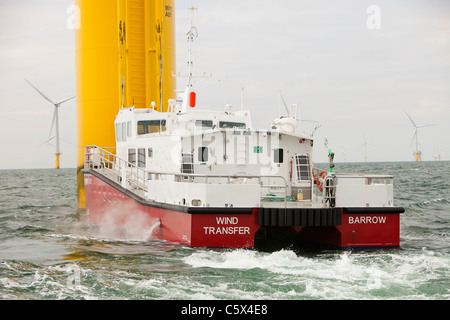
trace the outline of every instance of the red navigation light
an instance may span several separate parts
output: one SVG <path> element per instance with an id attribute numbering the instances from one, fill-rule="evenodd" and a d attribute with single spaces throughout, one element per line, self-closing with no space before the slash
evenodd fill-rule
<path id="1" fill-rule="evenodd" d="M 196 93 L 194 92 L 190 92 L 189 106 L 191 107 L 195 107 L 196 105 Z"/>

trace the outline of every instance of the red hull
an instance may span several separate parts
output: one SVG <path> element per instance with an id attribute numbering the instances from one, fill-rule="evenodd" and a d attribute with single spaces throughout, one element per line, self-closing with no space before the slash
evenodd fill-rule
<path id="1" fill-rule="evenodd" d="M 321 222 L 310 214 L 315 210 L 310 210 L 308 219 L 290 219 L 285 210 L 277 209 L 271 213 L 275 220 L 262 222 L 263 213 L 260 208 L 193 208 L 149 202 L 137 197 L 118 185 L 94 173 L 85 172 L 86 199 L 88 218 L 90 222 L 99 225 L 131 226 L 142 231 L 154 229 L 151 238 L 177 243 L 181 243 L 196 247 L 257 248 L 262 243 L 303 243 L 307 241 L 342 248 L 398 247 L 400 230 L 399 224 L 402 208 L 394 208 L 390 211 L 383 207 L 376 211 L 369 211 L 364 208 L 333 208 L 333 219 L 328 218 L 322 213 Z"/>
<path id="2" fill-rule="evenodd" d="M 389 213 L 385 212 L 375 213 L 345 213 L 345 209 L 343 209 L 342 222 L 340 226 L 318 228 L 308 227 L 304 227 L 299 235 L 303 239 L 316 243 L 325 244 L 344 249 L 347 248 L 351 249 L 362 248 L 394 248 L 400 246 L 400 212 Z"/>
<path id="3" fill-rule="evenodd" d="M 138 227 L 142 230 L 150 230 L 156 223 L 160 222 L 160 227 L 155 230 L 152 235 L 153 238 L 171 242 L 187 244 L 194 247 L 206 246 L 210 247 L 253 248 L 254 244 L 255 234 L 259 227 L 256 222 L 257 218 L 257 209 L 239 210 L 232 209 L 228 212 L 211 208 L 210 212 L 201 210 L 201 213 L 189 213 L 186 207 L 176 206 L 154 206 L 149 203 L 143 203 L 138 199 L 134 199 L 128 195 L 118 186 L 113 187 L 108 183 L 90 174 L 85 174 L 87 212 L 89 221 L 99 225 L 105 224 Z"/>

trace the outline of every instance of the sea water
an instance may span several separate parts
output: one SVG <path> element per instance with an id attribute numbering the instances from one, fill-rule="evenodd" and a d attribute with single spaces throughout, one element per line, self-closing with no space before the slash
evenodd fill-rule
<path id="1" fill-rule="evenodd" d="M 76 197 L 76 169 L 1 170 L 0 195 L 0 299 L 165 299 L 170 300 L 249 299 L 253 300 L 348 299 L 417 299 L 448 300 L 450 296 L 450 245 L 449 240 L 450 210 L 450 162 L 434 162 L 351 163 L 336 165 L 336 172 L 394 174 L 395 204 L 407 209 L 401 216 L 401 247 L 397 249 L 355 252 L 334 250 L 294 251 L 287 248 L 276 252 L 262 252 L 253 250 L 193 248 L 151 239 L 151 234 L 132 234 L 112 229 L 100 229 L 87 223 L 85 211 L 77 208 Z"/>

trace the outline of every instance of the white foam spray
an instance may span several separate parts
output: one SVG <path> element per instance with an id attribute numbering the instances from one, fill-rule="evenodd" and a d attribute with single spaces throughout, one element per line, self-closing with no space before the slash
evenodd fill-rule
<path id="1" fill-rule="evenodd" d="M 144 233 L 144 241 L 149 241 L 153 239 L 153 233 L 161 227 L 161 224 L 160 219 L 157 219 L 157 220 L 149 230 Z"/>
<path id="2" fill-rule="evenodd" d="M 97 224 L 97 236 L 113 239 L 139 241 L 148 241 L 152 239 L 155 231 L 159 229 L 161 225 L 160 219 L 151 218 L 147 213 L 141 211 L 133 206 L 127 207 L 121 206 L 120 208 L 107 210 L 101 219 Z"/>

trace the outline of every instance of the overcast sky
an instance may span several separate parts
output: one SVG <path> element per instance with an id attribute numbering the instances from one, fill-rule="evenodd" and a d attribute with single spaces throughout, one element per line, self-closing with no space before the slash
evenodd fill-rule
<path id="1" fill-rule="evenodd" d="M 268 128 L 272 120 L 280 114 L 280 89 L 287 103 L 299 103 L 301 119 L 321 121 L 322 126 L 315 133 L 315 161 L 326 161 L 325 137 L 336 154 L 335 161 L 364 162 L 364 135 L 367 141 L 367 161 L 413 161 L 413 128 L 404 111 L 408 112 L 418 125 L 436 124 L 419 130 L 419 139 L 424 160 L 431 160 L 439 151 L 446 160 L 450 158 L 450 3 L 446 0 L 386 1 L 344 0 L 340 1 L 284 0 L 229 0 L 225 1 L 195 0 L 194 4 L 198 7 L 197 71 L 210 73 L 214 76 L 198 85 L 198 106 L 221 111 L 225 104 L 232 104 L 234 109 L 240 109 L 242 88 L 244 88 L 245 108 L 252 112 L 254 127 Z M 73 0 L 0 0 L 0 144 L 1 148 L 0 169 L 21 168 L 52 168 L 54 164 L 54 147 L 42 143 L 48 138 L 53 110 L 52 105 L 39 96 L 23 79 L 28 79 L 55 101 L 75 94 L 75 51 L 74 30 L 67 27 Z M 60 108 L 61 166 L 74 168 L 76 164 L 76 101 L 70 101 Z M 176 0 L 177 62 L 182 72 L 186 57 L 187 8 L 191 0 Z M 316 125 L 311 122 L 300 122 L 306 134 L 310 134 Z"/>

